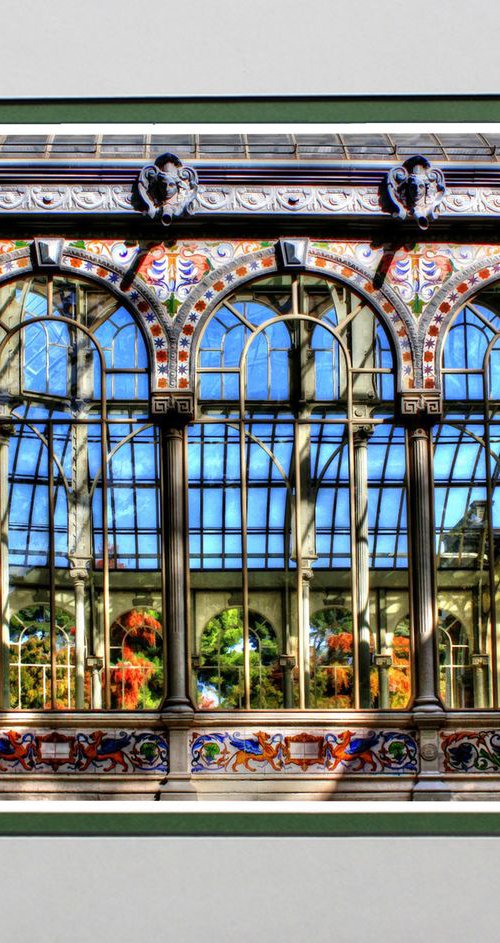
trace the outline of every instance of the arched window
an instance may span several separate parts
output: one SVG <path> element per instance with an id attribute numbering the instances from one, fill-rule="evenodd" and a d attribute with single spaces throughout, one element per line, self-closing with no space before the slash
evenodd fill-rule
<path id="1" fill-rule="evenodd" d="M 243 636 L 244 624 L 242 608 L 238 606 L 227 609 L 211 618 L 202 632 L 200 641 L 196 682 L 198 706 L 205 709 L 215 709 L 242 708 L 244 699 L 244 649 Z M 271 623 L 258 613 L 251 610 L 248 615 L 249 620 L 250 688 L 251 708 L 257 709 L 281 707 L 283 700 L 282 674 L 280 666 L 278 641 Z"/>
<path id="2" fill-rule="evenodd" d="M 143 584 L 142 571 L 148 571 L 148 590 L 161 593 L 159 526 L 159 481 L 157 432 L 148 420 L 148 357 L 142 334 L 131 313 L 108 292 L 83 280 L 60 276 L 36 276 L 10 283 L 0 289 L 1 312 L 0 351 L 1 400 L 0 433 L 0 501 L 2 505 L 1 543 L 3 624 L 11 630 L 11 668 L 4 664 L 3 701 L 23 709 L 139 707 L 151 706 L 145 694 L 133 705 L 115 695 L 112 665 L 110 613 L 116 595 L 129 594 L 130 601 Z M 67 613 L 74 631 L 69 642 L 66 691 L 62 690 L 59 612 Z M 23 652 L 33 649 L 35 643 L 49 663 L 29 674 Z M 38 613 L 38 630 L 27 629 L 21 640 L 16 621 L 22 613 Z M 42 608 L 35 603 L 40 592 L 46 600 Z M 28 688 L 22 677 L 39 679 Z"/>
<path id="3" fill-rule="evenodd" d="M 308 708 L 320 699 L 332 707 L 378 707 L 376 658 L 382 652 L 385 628 L 384 597 L 397 592 L 408 610 L 406 489 L 404 432 L 394 420 L 394 367 L 390 339 L 370 307 L 351 289 L 318 277 L 279 275 L 257 281 L 226 298 L 207 322 L 197 348 L 196 422 L 189 429 L 189 499 L 192 623 L 195 628 L 211 599 L 219 609 L 230 609 L 230 599 L 241 599 L 242 638 L 241 677 L 233 684 L 243 686 L 243 695 L 232 699 L 248 709 L 254 706 L 250 612 L 273 612 L 272 623 L 279 628 L 283 707 Z M 322 655 L 313 667 L 315 629 L 309 616 L 327 600 L 341 595 L 352 637 L 350 688 L 342 694 L 319 694 Z M 201 659 L 200 642 L 195 629 L 191 648 L 195 660 Z M 225 694 L 226 707 L 238 706 Z M 203 707 L 220 706 L 205 698 Z"/>
<path id="4" fill-rule="evenodd" d="M 10 709 L 25 709 L 46 708 L 51 706 L 52 679 L 51 648 L 51 618 L 50 605 L 47 600 L 23 609 L 13 614 L 10 620 Z M 75 621 L 71 614 L 59 608 L 55 612 L 55 634 L 56 646 L 55 669 L 55 686 L 56 706 L 62 710 L 73 707 L 75 692 Z"/>
<path id="5" fill-rule="evenodd" d="M 449 613 L 439 610 L 439 653 L 440 675 L 440 691 L 442 699 L 448 708 L 455 709 L 467 709 L 474 706 L 474 682 L 469 639 L 465 626 L 460 619 Z"/>
<path id="6" fill-rule="evenodd" d="M 444 398 L 443 421 L 435 431 L 434 448 L 435 510 L 437 537 L 438 607 L 443 613 L 440 635 L 441 696 L 448 708 L 498 706 L 497 653 L 496 627 L 498 619 L 498 581 L 500 542 L 500 506 L 498 484 L 500 465 L 500 384 L 499 380 L 500 352 L 500 322 L 497 287 L 493 286 L 480 294 L 475 301 L 467 303 L 457 314 L 446 336 L 443 352 L 443 388 Z"/>
<path id="7" fill-rule="evenodd" d="M 110 652 L 111 668 L 111 706 L 122 709 L 157 708 L 161 703 L 163 695 L 162 638 L 162 629 L 159 612 L 152 608 L 134 608 L 117 618 L 111 627 L 111 648 Z"/>

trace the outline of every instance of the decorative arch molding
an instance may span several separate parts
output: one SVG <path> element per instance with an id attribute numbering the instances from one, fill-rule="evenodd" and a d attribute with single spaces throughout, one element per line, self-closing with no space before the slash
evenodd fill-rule
<path id="1" fill-rule="evenodd" d="M 420 338 L 419 345 L 422 351 L 423 374 L 422 386 L 427 389 L 441 389 L 440 363 L 442 350 L 448 329 L 461 307 L 484 287 L 500 279 L 500 251 L 497 254 L 487 259 L 477 260 L 467 269 L 455 274 L 446 284 L 429 305 L 420 324 Z"/>
<path id="2" fill-rule="evenodd" d="M 109 260 L 83 250 L 64 245 L 60 264 L 50 269 L 38 268 L 33 265 L 32 242 L 25 247 L 4 253 L 0 257 L 0 284 L 22 277 L 46 271 L 57 274 L 72 274 L 105 286 L 112 295 L 125 302 L 136 318 L 148 348 L 151 366 L 151 393 L 168 388 L 168 374 L 172 343 L 172 331 L 161 305 L 151 290 L 136 276 L 128 280 L 124 270 Z"/>
<path id="3" fill-rule="evenodd" d="M 229 263 L 201 281 L 191 293 L 177 314 L 176 329 L 178 333 L 177 348 L 177 371 L 171 382 L 179 389 L 191 389 L 194 382 L 195 359 L 191 352 L 196 350 L 199 338 L 207 322 L 216 308 L 230 292 L 254 279 L 280 271 L 274 246 L 252 253 Z M 306 263 L 303 271 L 328 277 L 352 288 L 374 309 L 389 333 L 396 353 L 398 389 L 409 390 L 415 387 L 416 369 L 419 365 L 416 322 L 410 312 L 390 288 L 376 289 L 373 283 L 373 274 L 354 262 L 316 248 L 309 248 Z"/>

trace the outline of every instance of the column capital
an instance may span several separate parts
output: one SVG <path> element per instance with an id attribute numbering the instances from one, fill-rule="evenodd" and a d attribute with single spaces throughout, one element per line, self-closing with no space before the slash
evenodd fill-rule
<path id="1" fill-rule="evenodd" d="M 399 395 L 399 413 L 402 418 L 408 420 L 412 423 L 416 423 L 420 426 L 427 425 L 431 425 L 440 421 L 442 416 L 442 395 L 439 390 L 413 389 L 415 390 L 401 392 Z"/>
<path id="2" fill-rule="evenodd" d="M 353 440 L 355 445 L 361 446 L 366 445 L 374 430 L 374 424 L 371 420 L 373 415 L 373 406 L 359 403 L 353 406 L 353 419 L 358 421 L 353 424 Z"/>
<path id="3" fill-rule="evenodd" d="M 15 427 L 13 422 L 9 419 L 0 422 L 0 441 L 4 442 L 9 440 L 13 436 L 15 432 Z"/>
<path id="4" fill-rule="evenodd" d="M 173 390 L 166 392 L 155 392 L 151 394 L 150 409 L 152 418 L 156 421 L 160 421 L 163 425 L 181 428 L 188 424 L 193 419 L 194 413 L 194 396 L 192 392 L 186 391 Z"/>
<path id="5" fill-rule="evenodd" d="M 90 572 L 91 561 L 87 558 L 69 557 L 70 568 L 69 575 L 74 583 L 81 582 L 85 582 L 88 580 Z"/>

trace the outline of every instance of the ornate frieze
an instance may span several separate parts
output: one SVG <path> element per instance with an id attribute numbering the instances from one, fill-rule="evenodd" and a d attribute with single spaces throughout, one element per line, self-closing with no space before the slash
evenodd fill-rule
<path id="1" fill-rule="evenodd" d="M 257 251 L 274 246 L 274 240 L 230 239 L 226 240 L 192 239 L 146 242 L 105 239 L 87 239 L 68 243 L 73 247 L 103 257 L 125 269 L 132 268 L 152 289 L 169 314 L 175 317 L 180 307 L 201 281 L 231 262 L 240 262 L 243 267 L 247 257 Z M 309 240 L 308 256 L 321 252 L 343 259 L 348 266 L 358 266 L 369 272 L 378 287 L 389 286 L 417 318 L 421 316 L 446 282 L 456 273 L 497 253 L 498 247 L 490 244 L 418 243 L 395 249 L 376 246 L 366 241 Z M 14 242 L 0 243 L 0 253 L 16 248 Z M 284 240 L 294 244 L 301 241 L 294 238 Z"/>
<path id="2" fill-rule="evenodd" d="M 500 277 L 500 246 L 492 244 L 412 243 L 403 246 L 375 245 L 359 240 L 306 240 L 285 236 L 281 240 L 233 239 L 193 239 L 157 240 L 77 239 L 62 241 L 53 237 L 39 237 L 35 240 L 0 239 L 0 282 L 32 273 L 34 266 L 47 264 L 53 270 L 69 271 L 100 281 L 131 305 L 144 329 L 154 367 L 151 388 L 158 392 L 192 391 L 192 351 L 201 325 L 227 293 L 256 277 L 277 271 L 280 265 L 280 242 L 307 249 L 304 270 L 341 280 L 363 295 L 379 312 L 391 330 L 398 357 L 398 387 L 409 392 L 416 386 L 432 392 L 439 384 L 438 364 L 441 341 L 449 321 L 461 304 L 483 286 Z M 407 415 L 416 400 L 410 400 L 404 406 Z"/>
<path id="3" fill-rule="evenodd" d="M 253 773 L 257 775 L 264 773 L 291 774 L 310 773 L 367 774 L 415 774 L 418 770 L 417 743 L 413 733 L 394 730 L 314 730 L 309 731 L 299 730 L 277 731 L 198 731 L 192 734 L 191 749 L 191 771 L 196 774 L 230 774 Z"/>
<path id="4" fill-rule="evenodd" d="M 417 157 L 387 171 L 384 183 L 383 172 L 379 169 L 372 171 L 373 181 L 356 184 L 329 182 L 328 167 L 321 182 L 321 167 L 317 170 L 318 181 L 301 183 L 301 173 L 290 172 L 291 180 L 285 183 L 255 182 L 255 167 L 248 183 L 244 182 L 245 171 L 240 169 L 237 181 L 228 176 L 227 182 L 203 182 L 203 168 L 186 167 L 175 155 L 163 155 L 138 172 L 135 181 L 130 170 L 127 174 L 102 171 L 98 178 L 83 171 L 71 168 L 71 180 L 62 168 L 52 167 L 44 182 L 20 174 L 17 180 L 15 168 L 9 168 L 9 175 L 0 182 L 0 214 L 16 215 L 137 216 L 143 214 L 167 224 L 182 216 L 212 217 L 218 215 L 233 217 L 275 216 L 291 218 L 295 216 L 343 217 L 366 216 L 389 218 L 393 215 L 414 221 L 425 228 L 432 218 L 453 219 L 461 217 L 498 216 L 500 209 L 500 190 L 496 177 L 490 186 L 486 183 L 459 186 L 450 183 L 445 188 L 443 172 L 430 166 L 425 158 Z"/>
<path id="5" fill-rule="evenodd" d="M 459 731 L 441 734 L 442 766 L 444 772 L 465 773 L 469 774 L 480 773 L 498 773 L 500 769 L 500 730 L 489 729 L 485 730 L 475 730 Z"/>
<path id="6" fill-rule="evenodd" d="M 52 774 L 57 773 L 117 774 L 144 773 L 163 774 L 168 772 L 168 743 L 161 733 L 145 730 L 137 731 L 121 729 L 105 730 L 76 730 L 54 731 L 27 729 L 0 731 L 0 772 L 17 774 L 30 773 Z"/>

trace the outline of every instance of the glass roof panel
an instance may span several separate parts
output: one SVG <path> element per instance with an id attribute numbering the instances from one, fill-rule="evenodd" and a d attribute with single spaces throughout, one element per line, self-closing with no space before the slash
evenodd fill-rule
<path id="1" fill-rule="evenodd" d="M 116 134 L 95 135 L 85 134 L 48 136 L 15 134 L 0 137 L 0 156 L 25 160 L 31 157 L 47 159 L 99 159 L 110 160 L 131 159 L 148 161 L 165 152 L 173 152 L 183 159 L 266 160 L 323 161 L 368 160 L 401 161 L 417 153 L 439 162 L 498 162 L 499 134 L 488 132 L 483 134 L 468 133 L 358 134 L 315 133 L 295 134 L 171 134 L 164 135 Z"/>

